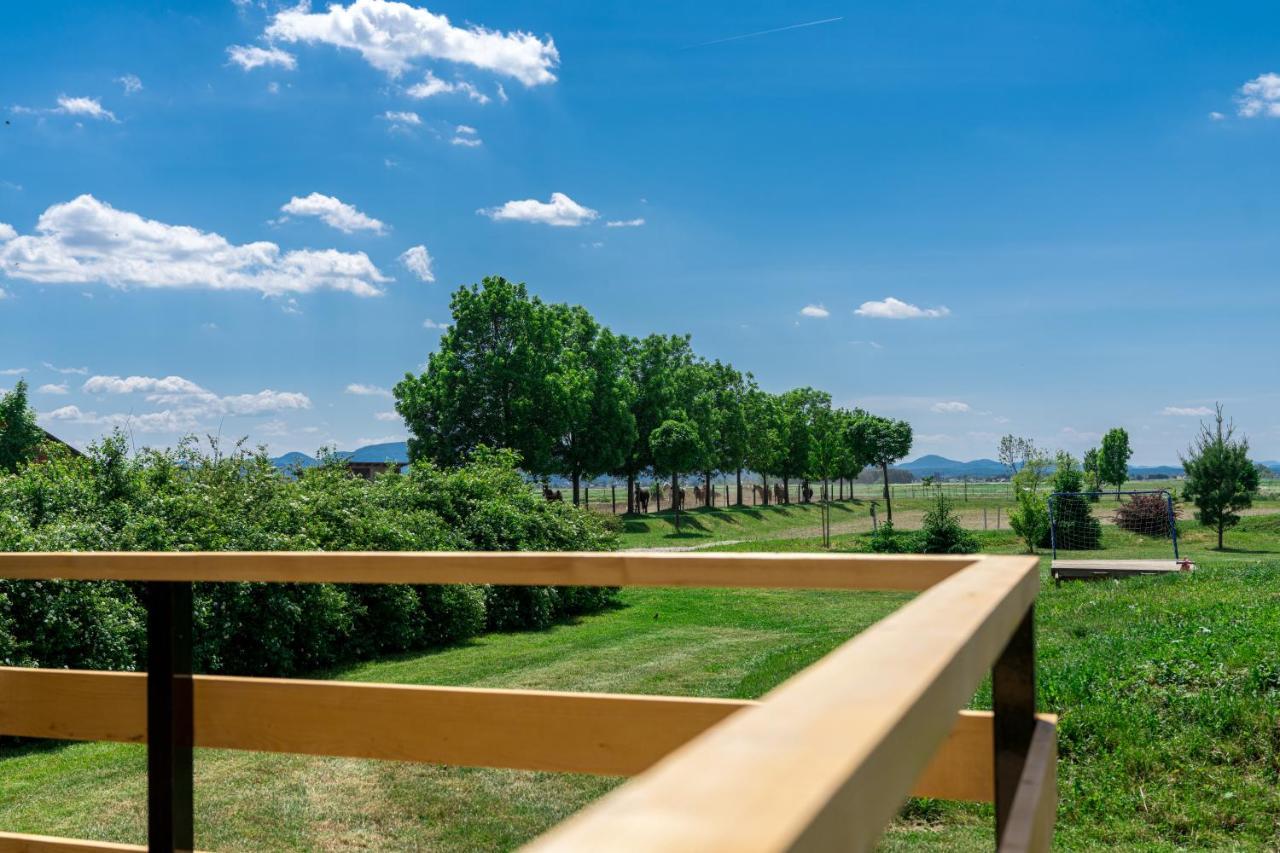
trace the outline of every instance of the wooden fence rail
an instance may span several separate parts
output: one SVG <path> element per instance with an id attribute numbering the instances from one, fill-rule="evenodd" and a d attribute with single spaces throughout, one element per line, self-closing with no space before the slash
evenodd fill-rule
<path id="1" fill-rule="evenodd" d="M 1033 606 L 1039 580 L 1035 559 L 1004 557 L 919 557 L 807 554 L 96 553 L 92 554 L 0 554 L 0 578 L 117 579 L 148 583 L 151 654 L 148 674 L 0 668 L 0 735 L 148 744 L 149 845 L 152 850 L 193 849 L 191 749 L 208 747 L 628 776 L 632 780 L 532 843 L 533 850 L 711 850 L 870 849 L 908 795 L 994 802 L 1000 850 L 1047 850 L 1055 814 L 1055 720 L 1034 712 Z M 756 702 L 699 698 L 483 689 L 192 675 L 190 670 L 191 582 L 252 581 L 285 582 L 473 583 L 919 590 L 915 599 Z M 142 848 L 0 832 L 0 851 L 138 850 Z M 962 711 L 987 671 L 993 673 L 995 712 Z"/>

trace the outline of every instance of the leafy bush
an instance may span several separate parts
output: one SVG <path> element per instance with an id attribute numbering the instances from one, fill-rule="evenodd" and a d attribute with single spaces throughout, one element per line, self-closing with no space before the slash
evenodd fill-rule
<path id="1" fill-rule="evenodd" d="M 912 535 L 908 533 L 896 533 L 892 521 L 884 521 L 874 530 L 869 538 L 868 543 L 870 550 L 875 553 L 886 553 L 890 554 L 907 553 L 915 550 L 913 546 Z"/>
<path id="2" fill-rule="evenodd" d="M 1170 535 L 1170 518 L 1168 501 L 1163 494 L 1149 494 L 1147 495 L 1132 495 L 1130 501 L 1118 507 L 1114 514 L 1115 523 L 1119 528 L 1143 535 L 1159 537 Z M 1174 513 L 1175 519 L 1178 513 L 1175 507 Z"/>
<path id="3" fill-rule="evenodd" d="M 932 505 L 925 513 L 919 540 L 919 549 L 921 553 L 934 554 L 952 554 L 973 553 L 979 550 L 975 538 L 963 528 L 946 495 L 939 491 Z"/>
<path id="4" fill-rule="evenodd" d="M 341 460 L 330 458 L 296 479 L 279 474 L 264 453 L 243 449 L 202 451 L 192 439 L 171 451 L 131 453 L 119 433 L 91 447 L 83 459 L 55 452 L 46 463 L 21 466 L 15 475 L 0 474 L 0 551 L 72 550 L 253 551 L 290 550 L 606 550 L 615 547 L 617 524 L 597 514 L 544 500 L 527 487 L 511 452 L 480 450 L 466 467 L 444 470 L 420 463 L 408 475 L 387 474 L 370 482 L 351 476 Z M 490 628 L 502 630 L 538 629 L 575 614 L 600 609 L 616 598 L 616 590 L 567 588 L 226 583 L 195 585 L 195 658 L 201 671 L 287 675 L 356 659 L 456 642 Z M 0 663 L 130 670 L 140 665 L 145 645 L 145 587 L 126 583 L 0 582 Z"/>
<path id="5" fill-rule="evenodd" d="M 1025 543 L 1028 553 L 1035 553 L 1035 548 L 1048 537 L 1050 524 L 1046 501 L 1038 492 L 1021 486 L 1016 475 L 1014 481 L 1016 492 L 1016 506 L 1008 515 L 1010 526 Z"/>
<path id="6" fill-rule="evenodd" d="M 1093 514 L 1088 497 L 1082 494 L 1083 477 L 1075 459 L 1065 452 L 1059 452 L 1056 461 L 1056 469 L 1052 482 L 1053 497 L 1052 518 L 1052 536 L 1059 550 L 1095 550 L 1101 548 L 1102 536 L 1101 524 Z M 1042 547 L 1051 547 L 1050 531 L 1046 530 L 1040 542 Z"/>

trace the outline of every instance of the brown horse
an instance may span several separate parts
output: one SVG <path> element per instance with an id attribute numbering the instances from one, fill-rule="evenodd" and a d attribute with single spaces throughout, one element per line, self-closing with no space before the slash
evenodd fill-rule
<path id="1" fill-rule="evenodd" d="M 774 494 L 774 500 L 775 504 L 782 504 L 786 502 L 786 498 L 787 496 L 786 491 L 781 484 L 775 484 L 773 488 Z"/>
<path id="2" fill-rule="evenodd" d="M 544 499 L 550 502 L 563 502 L 563 496 L 561 490 L 551 490 L 548 485 L 543 485 L 543 495 Z"/>
<path id="3" fill-rule="evenodd" d="M 635 503 L 637 510 L 641 513 L 647 513 L 650 495 L 648 490 L 637 485 L 635 492 Z"/>

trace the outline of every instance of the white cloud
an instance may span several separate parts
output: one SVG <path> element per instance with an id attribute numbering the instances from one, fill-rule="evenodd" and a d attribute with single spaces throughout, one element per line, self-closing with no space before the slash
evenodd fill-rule
<path id="1" fill-rule="evenodd" d="M 476 135 L 478 132 L 476 128 L 466 125 L 456 125 L 455 132 L 460 135 Z"/>
<path id="2" fill-rule="evenodd" d="M 574 227 L 583 225 L 596 219 L 599 214 L 595 210 L 582 206 L 563 193 L 553 192 L 549 202 L 542 202 L 532 199 L 509 201 L 499 207 L 481 209 L 476 212 L 497 221 L 523 221 L 565 227 Z"/>
<path id="3" fill-rule="evenodd" d="M 383 119 L 394 124 L 403 124 L 417 126 L 422 124 L 421 118 L 416 112 L 408 111 L 386 111 L 382 116 Z"/>
<path id="4" fill-rule="evenodd" d="M 362 230 L 371 231 L 378 234 L 386 233 L 384 223 L 363 213 L 350 204 L 345 203 L 334 197 L 314 192 L 305 197 L 294 197 L 287 203 L 281 207 L 281 212 L 289 215 L 317 217 L 330 226 L 347 234 Z"/>
<path id="5" fill-rule="evenodd" d="M 559 55 L 550 37 L 544 41 L 526 32 L 503 33 L 478 26 L 454 27 L 445 16 L 395 0 L 355 0 L 346 6 L 333 2 L 324 12 L 312 12 L 307 3 L 278 12 L 264 35 L 269 39 L 292 43 L 317 43 L 358 51 L 368 64 L 394 77 L 408 70 L 416 60 L 431 59 L 463 64 L 513 78 L 529 86 L 554 82 Z"/>
<path id="6" fill-rule="evenodd" d="M 405 91 L 408 96 L 418 99 L 425 99 L 444 94 L 464 94 L 473 101 L 483 105 L 490 102 L 490 98 L 484 94 L 473 84 L 467 81 L 461 80 L 454 82 L 445 81 L 435 76 L 431 71 L 427 71 L 422 82 L 409 87 Z"/>
<path id="7" fill-rule="evenodd" d="M 1221 121 L 1225 119 L 1225 115 L 1223 113 L 1216 111 L 1211 111 L 1209 114 L 1209 118 L 1213 121 Z"/>
<path id="8" fill-rule="evenodd" d="M 388 281 L 363 252 L 347 253 L 331 250 L 299 250 L 282 252 L 276 244 L 264 241 L 235 246 L 216 233 L 145 219 L 137 214 L 118 210 L 86 193 L 69 202 L 50 206 L 37 220 L 36 234 L 20 236 L 0 244 L 0 272 L 10 277 L 45 283 L 79 284 L 99 282 L 115 287 L 178 288 L 254 291 L 273 296 L 329 289 L 370 297 L 383 293 L 378 284 Z"/>
<path id="9" fill-rule="evenodd" d="M 400 421 L 401 417 L 396 411 L 385 411 L 383 412 L 377 412 L 374 416 L 376 420 L 385 422 Z"/>
<path id="10" fill-rule="evenodd" d="M 72 97 L 65 95 L 60 95 L 57 99 L 58 107 L 54 112 L 116 122 L 116 117 L 112 112 L 102 107 L 98 99 L 87 97 Z"/>
<path id="11" fill-rule="evenodd" d="M 17 236 L 17 232 L 11 225 L 1 222 L 0 223 L 0 242 L 5 242 L 12 239 Z"/>
<path id="12" fill-rule="evenodd" d="M 865 345 L 878 350 L 883 349 L 883 345 L 878 342 L 869 340 L 854 340 L 849 343 L 855 345 Z"/>
<path id="13" fill-rule="evenodd" d="M 606 227 L 612 228 L 629 227 L 639 227 L 645 225 L 645 219 L 641 217 L 627 220 L 614 220 L 606 222 Z"/>
<path id="14" fill-rule="evenodd" d="M 0 376 L 19 376 L 28 372 L 28 368 L 22 367 L 20 368 L 12 368 L 0 369 Z"/>
<path id="15" fill-rule="evenodd" d="M 278 66 L 287 70 L 292 70 L 296 68 L 296 57 L 284 50 L 273 46 L 266 48 L 255 46 L 232 45 L 227 48 L 227 53 L 230 61 L 238 65 L 245 71 L 249 71 L 259 67 L 270 66 Z"/>
<path id="16" fill-rule="evenodd" d="M 123 426 L 143 432 L 173 433 L 190 431 L 213 424 L 213 419 L 228 416 L 252 416 L 284 411 L 311 409 L 312 403 L 306 395 L 298 392 L 281 392 L 268 389 L 255 393 L 220 396 L 181 376 L 152 377 L 142 376 L 94 376 L 85 382 L 82 391 L 112 395 L 143 393 L 147 402 L 168 407 L 155 412 L 100 414 L 71 405 L 42 414 L 44 419 L 102 426 Z"/>
<path id="17" fill-rule="evenodd" d="M 42 362 L 42 366 L 47 369 L 54 372 L 66 375 L 88 375 L 88 369 L 84 367 L 61 368 L 57 367 L 48 361 Z"/>
<path id="18" fill-rule="evenodd" d="M 937 318 L 946 316 L 951 312 L 944 306 L 933 308 L 921 308 L 915 305 L 907 303 L 893 297 L 888 297 L 881 301 L 871 301 L 865 302 L 853 313 L 866 317 L 884 319 L 900 319 Z"/>
<path id="19" fill-rule="evenodd" d="M 42 385 L 37 390 L 38 393 L 58 395 L 64 395 L 68 393 L 68 387 L 66 383 L 55 384 L 51 383 Z"/>
<path id="20" fill-rule="evenodd" d="M 116 376 L 97 375 L 90 378 L 83 384 L 82 391 L 91 394 L 119 394 L 142 393 L 183 394 L 193 395 L 208 393 L 201 386 L 180 376 L 173 375 L 161 378 L 135 375 L 123 378 Z"/>
<path id="21" fill-rule="evenodd" d="M 472 148 L 482 146 L 484 142 L 480 139 L 475 137 L 455 136 L 450 140 L 452 145 Z"/>
<path id="22" fill-rule="evenodd" d="M 813 318 L 825 318 L 829 317 L 830 313 L 824 306 L 817 304 L 807 304 L 798 312 L 803 316 Z"/>
<path id="23" fill-rule="evenodd" d="M 417 245 L 407 250 L 399 256 L 400 262 L 420 279 L 425 282 L 435 282 L 435 276 L 432 268 L 433 259 L 424 245 Z"/>
<path id="24" fill-rule="evenodd" d="M 941 401 L 931 405 L 931 410 L 936 413 L 963 413 L 970 412 L 971 408 L 969 404 L 959 401 Z"/>
<path id="25" fill-rule="evenodd" d="M 387 389 L 377 386 L 359 383 L 353 383 L 346 386 L 345 392 L 349 394 L 360 396 L 374 396 L 391 397 L 392 393 Z"/>
<path id="26" fill-rule="evenodd" d="M 1165 416 L 1187 416 L 1202 417 L 1214 414 L 1214 410 L 1205 406 L 1191 407 L 1168 406 L 1162 409 L 1161 414 Z"/>
<path id="27" fill-rule="evenodd" d="M 138 76 L 134 74 L 126 74 L 120 77 L 115 78 L 115 82 L 120 83 L 126 96 L 131 95 L 143 90 L 143 86 L 142 82 Z"/>
<path id="28" fill-rule="evenodd" d="M 429 318 L 428 317 L 423 323 L 423 327 L 427 329 L 438 330 L 447 330 L 450 324 L 437 322 Z"/>
<path id="29" fill-rule="evenodd" d="M 1236 99 L 1239 115 L 1248 118 L 1256 117 L 1260 115 L 1268 117 L 1280 117 L 1280 75 L 1269 71 L 1242 85 Z"/>

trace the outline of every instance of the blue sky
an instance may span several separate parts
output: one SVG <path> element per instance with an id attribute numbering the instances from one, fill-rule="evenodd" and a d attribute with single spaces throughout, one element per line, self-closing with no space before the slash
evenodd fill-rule
<path id="1" fill-rule="evenodd" d="M 544 299 L 581 303 L 622 333 L 690 332 L 700 353 L 732 361 L 772 391 L 807 383 L 831 391 L 838 402 L 911 419 L 917 450 L 964 458 L 993 454 L 997 436 L 1010 430 L 1078 453 L 1114 424 L 1130 429 L 1139 463 L 1173 462 L 1205 408 L 1222 399 L 1263 458 L 1280 458 L 1280 396 L 1275 388 L 1279 196 L 1273 191 L 1280 126 L 1280 65 L 1274 38 L 1280 11 L 1271 5 L 800 3 L 413 3 L 349 0 L 334 7 L 214 0 L 202 3 L 39 3 L 9 9 L 0 45 L 0 388 L 26 377 L 45 426 L 78 444 L 125 423 L 139 444 L 169 444 L 185 431 L 249 437 L 279 452 L 403 437 L 386 390 L 436 346 L 452 288 L 493 273 L 524 281 Z"/>

